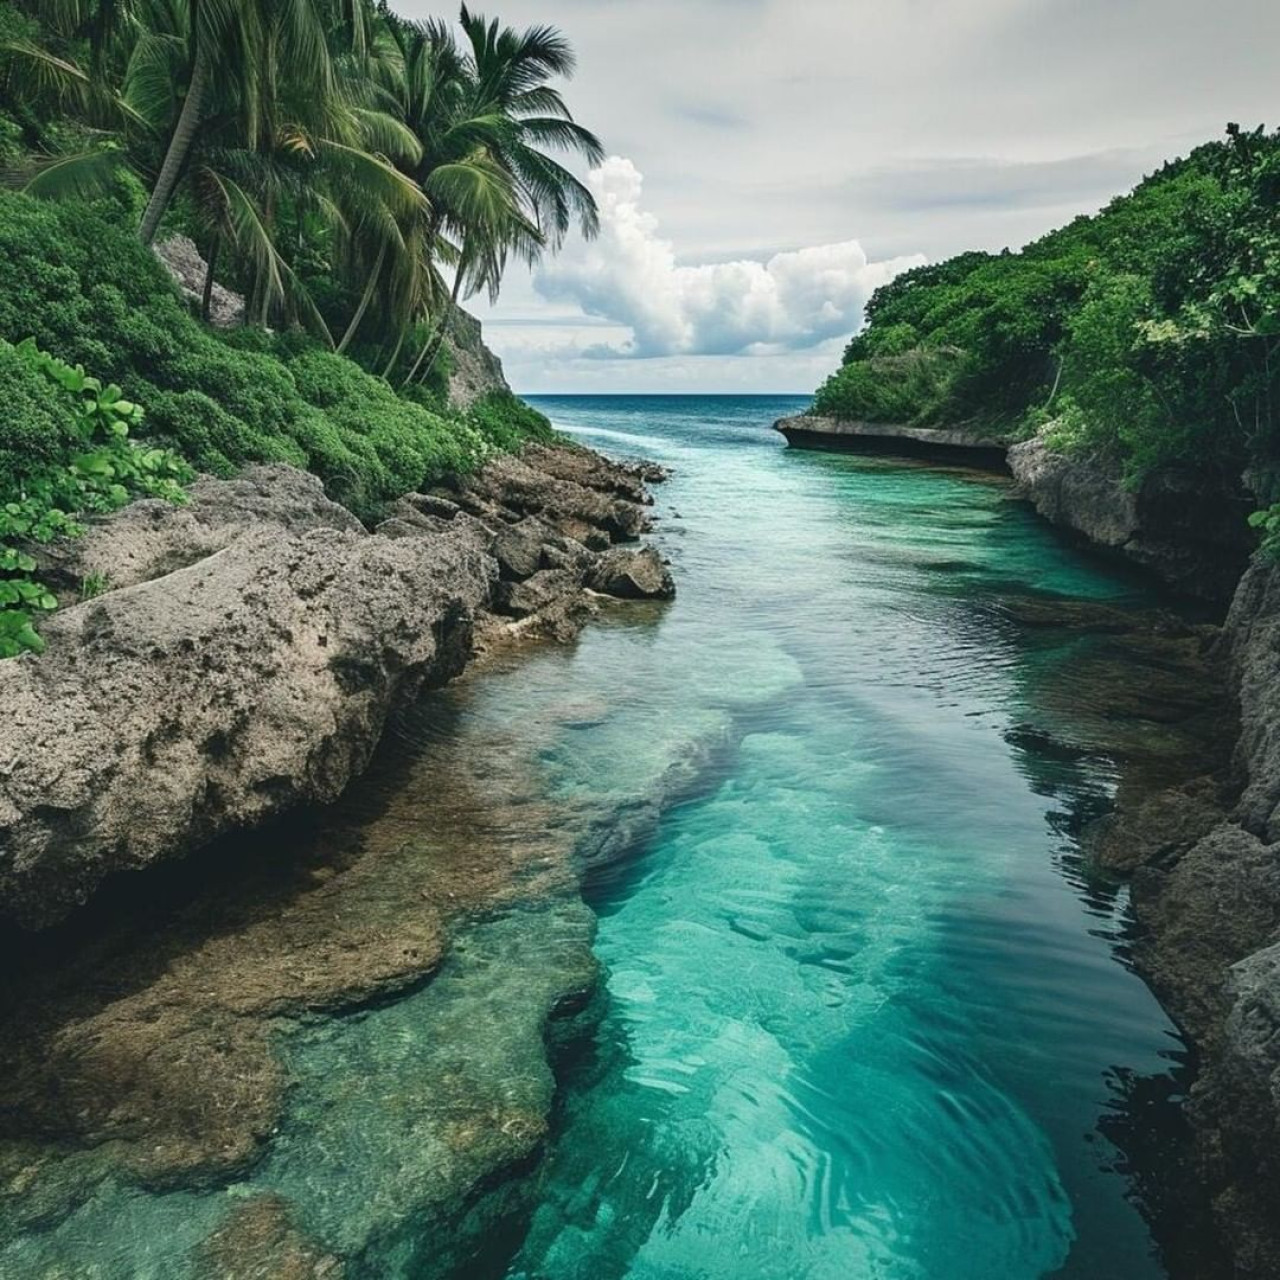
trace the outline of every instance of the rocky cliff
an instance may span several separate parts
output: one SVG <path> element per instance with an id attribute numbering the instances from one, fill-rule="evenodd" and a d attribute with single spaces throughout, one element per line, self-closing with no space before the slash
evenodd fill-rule
<path id="1" fill-rule="evenodd" d="M 1199 1165 L 1233 1252 L 1237 1274 L 1252 1279 L 1280 1275 L 1280 882 L 1280 566 L 1255 556 L 1246 517 L 1251 505 L 1243 490 L 1213 477 L 1170 471 L 1151 476 L 1136 492 L 1124 484 L 1118 469 L 1096 460 L 1065 457 L 1039 438 L 1011 447 L 1008 461 L 1022 492 L 1043 516 L 1084 542 L 1150 571 L 1176 590 L 1230 608 L 1213 652 L 1238 714 L 1236 748 L 1198 761 L 1178 785 L 1153 790 L 1139 778 L 1124 780 L 1113 812 L 1085 833 L 1094 862 L 1108 873 L 1132 877 L 1132 903 L 1140 933 L 1135 952 L 1136 964 L 1198 1051 L 1200 1068 L 1189 1106 Z"/>
<path id="2" fill-rule="evenodd" d="M 446 346 L 450 356 L 448 382 L 450 403 L 463 410 L 488 394 L 510 392 L 500 360 L 484 343 L 480 322 L 460 307 L 453 307 L 446 337 Z"/>
<path id="3" fill-rule="evenodd" d="M 233 481 L 201 481 L 185 507 L 140 501 L 54 552 L 47 567 L 64 588 L 106 580 L 107 592 L 61 611 L 46 625 L 47 653 L 0 664 L 0 699 L 7 713 L 0 727 L 0 917 L 27 927 L 47 926 L 87 899 L 108 876 L 182 855 L 231 830 L 253 826 L 295 805 L 333 800 L 367 763 L 393 707 L 457 674 L 477 649 L 533 630 L 568 636 L 580 625 L 596 592 L 628 598 L 669 596 L 673 583 L 654 551 L 613 545 L 640 536 L 647 524 L 642 473 L 574 447 L 532 447 L 433 493 L 408 495 L 375 532 L 325 497 L 316 478 L 286 467 L 254 467 Z"/>
<path id="4" fill-rule="evenodd" d="M 1141 855 L 1133 890 L 1134 913 L 1143 932 L 1135 958 L 1161 999 L 1199 1049 L 1202 1065 L 1189 1105 L 1199 1157 L 1241 1276 L 1263 1278 L 1280 1272 L 1280 911 L 1280 566 L 1258 559 L 1246 572 L 1235 594 L 1217 651 L 1237 692 L 1240 731 L 1233 761 L 1214 761 L 1222 786 L 1207 789 L 1203 778 L 1144 799 L 1136 810 L 1120 809 L 1119 818 Z M 1103 853 L 1116 842 L 1103 840 Z"/>
<path id="5" fill-rule="evenodd" d="M 1225 605 L 1244 570 L 1254 544 L 1246 519 L 1253 505 L 1241 486 L 1188 470 L 1167 469 L 1153 474 L 1136 490 L 1127 486 L 1118 466 L 1098 459 L 1069 457 L 1055 451 L 1041 435 L 1008 449 L 1008 464 L 1022 492 L 1045 518 L 1096 547 L 1152 572 L 1170 586 L 1186 594 Z"/>

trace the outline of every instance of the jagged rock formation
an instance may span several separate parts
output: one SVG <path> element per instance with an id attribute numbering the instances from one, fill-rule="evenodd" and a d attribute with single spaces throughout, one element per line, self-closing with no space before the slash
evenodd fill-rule
<path id="1" fill-rule="evenodd" d="M 1280 1129 L 1280 734 L 1280 567 L 1259 558 L 1243 576 L 1214 652 L 1229 691 L 1222 701 L 1238 700 L 1234 759 L 1227 742 L 1187 765 L 1188 777 L 1170 786 L 1126 776 L 1114 811 L 1086 831 L 1086 846 L 1103 870 L 1133 876 L 1132 903 L 1141 932 L 1134 955 L 1138 967 L 1200 1053 L 1200 1068 L 1189 1106 L 1200 1167 L 1233 1252 L 1238 1275 L 1252 1279 L 1280 1275 L 1280 1163 L 1275 1152 Z"/>
<path id="2" fill-rule="evenodd" d="M 1101 548 L 1152 572 L 1177 590 L 1211 601 L 1227 603 L 1254 546 L 1246 522 L 1251 506 L 1244 493 L 1211 477 L 1186 471 L 1164 470 L 1149 476 L 1137 490 L 1127 487 L 1117 466 L 1096 459 L 1069 457 L 1054 450 L 1042 435 L 1008 448 L 1008 463 L 1021 491 L 1045 518 Z"/>
<path id="3" fill-rule="evenodd" d="M 612 548 L 604 573 L 597 553 L 647 527 L 638 473 L 570 447 L 544 447 L 497 460 L 479 474 L 458 480 L 447 495 L 410 495 L 388 523 L 370 535 L 348 511 L 328 501 L 314 478 L 286 467 L 254 467 L 232 482 L 203 481 L 186 507 L 138 503 L 52 555 L 63 585 L 110 574 L 107 593 L 59 612 L 45 628 L 49 651 L 0 665 L 0 699 L 8 711 L 0 731 L 0 916 L 29 927 L 47 926 L 87 899 L 107 876 L 167 859 L 300 804 L 331 801 L 367 763 L 392 708 L 459 673 L 480 640 L 489 644 L 517 627 L 570 635 L 587 615 L 585 588 L 631 596 L 669 596 L 672 582 L 651 552 Z"/>

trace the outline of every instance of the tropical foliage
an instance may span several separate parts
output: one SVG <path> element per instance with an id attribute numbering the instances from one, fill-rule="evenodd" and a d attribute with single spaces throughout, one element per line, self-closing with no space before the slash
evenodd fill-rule
<path id="1" fill-rule="evenodd" d="M 1189 461 L 1236 474 L 1249 465 L 1265 493 L 1280 429 L 1280 135 L 1230 129 L 1227 137 L 1163 168 L 1094 217 L 1082 217 L 1016 253 L 972 253 L 906 273 L 876 292 L 868 308 L 868 326 L 848 346 L 842 368 L 818 391 L 816 411 L 852 419 L 930 424 L 973 423 L 1016 438 L 1049 423 L 1060 446 L 1110 454 L 1123 461 L 1134 482 L 1155 466 Z"/>
<path id="2" fill-rule="evenodd" d="M 460 26 L 407 22 L 373 0 L 0 0 L 0 207 L 0 373 L 8 396 L 0 436 L 0 657 L 41 647 L 35 622 L 56 600 L 34 575 L 37 545 L 141 493 L 180 499 L 181 482 L 200 470 L 226 476 L 249 461 L 286 462 L 313 470 L 332 495 L 369 520 L 400 494 L 551 432 L 546 419 L 508 394 L 492 395 L 462 413 L 447 404 L 448 332 L 456 303 L 480 290 L 496 295 L 507 265 L 555 249 L 573 226 L 593 235 L 597 215 L 590 193 L 561 161 L 601 158 L 600 143 L 574 120 L 556 84 L 575 68 L 571 47 L 554 28 L 512 29 L 462 9 Z M 192 237 L 208 264 L 203 296 L 192 312 L 151 250 L 150 242 L 178 231 Z M 245 324 L 227 332 L 206 325 L 214 280 L 246 297 Z"/>
<path id="3" fill-rule="evenodd" d="M 556 156 L 600 160 L 600 142 L 574 119 L 554 81 L 574 71 L 573 50 L 553 27 L 517 31 L 462 8 L 459 35 L 442 22 L 410 23 L 370 0 L 2 0 L 0 9 L 0 100 L 13 104 L 0 124 L 0 146 L 21 152 L 15 179 L 30 196 L 96 198 L 135 174 L 147 194 L 136 227 L 145 245 L 165 226 L 191 233 L 216 275 L 248 296 L 251 321 L 281 329 L 300 325 L 399 385 L 429 377 L 443 340 L 450 302 L 498 286 L 511 259 L 530 260 L 558 244 L 572 224 L 594 233 L 597 213 L 590 193 Z"/>
<path id="4" fill-rule="evenodd" d="M 174 452 L 137 443 L 131 436 L 144 419 L 141 407 L 126 399 L 121 390 L 43 352 L 30 340 L 16 346 L 0 341 L 0 377 L 6 390 L 6 413 L 0 420 L 0 658 L 44 648 L 35 628 L 35 617 L 56 607 L 57 599 L 37 578 L 33 546 L 57 536 L 75 536 L 80 532 L 79 515 L 111 511 L 138 495 L 182 501 L 182 483 L 192 478 L 190 469 Z"/>

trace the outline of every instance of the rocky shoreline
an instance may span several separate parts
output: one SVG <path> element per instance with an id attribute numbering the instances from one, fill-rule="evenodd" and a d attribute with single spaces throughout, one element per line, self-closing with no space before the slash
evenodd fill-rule
<path id="1" fill-rule="evenodd" d="M 583 624 L 593 593 L 629 598 L 668 597 L 674 584 L 653 550 L 617 546 L 646 530 L 644 473 L 570 446 L 533 446 L 435 492 L 407 495 L 373 533 L 325 495 L 316 478 L 287 467 L 253 467 L 234 480 L 198 482 L 185 507 L 150 501 L 135 504 L 45 556 L 45 575 L 69 593 L 85 582 L 109 582 L 109 591 L 60 611 L 46 626 L 47 653 L 0 666 L 0 698 L 10 713 L 0 733 L 0 919 L 35 928 L 56 922 L 87 899 L 107 877 L 171 858 L 303 804 L 331 802 L 366 765 L 393 707 L 456 676 L 477 650 L 531 631 L 569 637 Z"/>
<path id="2" fill-rule="evenodd" d="M 1066 458 L 1037 437 L 1009 449 L 1010 467 L 1021 492 L 1044 517 L 1090 545 L 1139 566 L 1180 592 L 1228 611 L 1208 654 L 1220 673 L 1227 713 L 1234 719 L 1233 741 L 1199 762 L 1172 786 L 1154 786 L 1140 777 L 1123 780 L 1113 813 L 1086 833 L 1086 844 L 1103 870 L 1132 877 L 1132 910 L 1140 932 L 1134 962 L 1197 1050 L 1199 1068 L 1188 1107 L 1199 1165 L 1240 1276 L 1253 1279 L 1280 1273 L 1280 835 L 1280 565 L 1254 552 L 1246 517 L 1253 505 L 1242 483 L 1233 485 L 1218 477 L 1169 470 L 1152 476 L 1135 492 L 1124 485 L 1117 470 L 1095 460 Z"/>
<path id="3" fill-rule="evenodd" d="M 424 494 L 407 495 L 374 531 L 325 497 L 316 479 L 286 467 L 254 467 L 231 481 L 199 481 L 185 507 L 139 502 L 48 553 L 44 571 L 66 593 L 110 570 L 110 590 L 58 613 L 47 630 L 48 652 L 0 666 L 0 694 L 16 712 L 0 731 L 0 944 L 9 980 L 0 1008 L 0 1247 L 72 1220 L 131 1185 L 154 1193 L 222 1185 L 260 1169 L 285 1121 L 297 1066 L 288 1047 L 312 1020 L 423 998 L 422 1025 L 453 1017 L 448 973 L 488 947 L 510 948 L 511 1007 L 501 1019 L 483 1015 L 485 1053 L 443 1029 L 423 1047 L 421 1097 L 393 1112 L 412 1121 L 410 1205 L 370 1207 L 368 1232 L 422 1229 L 446 1206 L 484 1217 L 477 1189 L 500 1205 L 543 1138 L 554 1093 L 554 1055 L 588 1026 L 597 977 L 590 914 L 578 899 L 580 845 L 591 845 L 599 815 L 561 813 L 547 802 L 535 758 L 540 733 L 554 733 L 556 710 L 520 728 L 520 742 L 492 730 L 427 751 L 376 748 L 385 731 L 430 736 L 450 709 L 419 696 L 470 669 L 520 662 L 524 640 L 570 638 L 608 601 L 666 600 L 675 588 L 656 551 L 632 544 L 649 526 L 647 482 L 662 479 L 660 468 L 614 463 L 575 445 L 533 446 Z M 286 1196 L 262 1188 L 205 1229 L 191 1252 L 198 1274 L 249 1275 L 340 1275 L 339 1263 L 311 1247 Z M 376 757 L 381 812 L 350 814 L 328 807 Z"/>
<path id="4" fill-rule="evenodd" d="M 1188 1107 L 1200 1176 L 1208 1190 L 1239 1276 L 1259 1280 L 1280 1275 L 1280 885 L 1280 566 L 1257 555 L 1246 517 L 1254 505 L 1243 484 L 1187 471 L 1156 473 L 1134 492 L 1112 464 L 1058 454 L 1042 435 L 1008 447 L 1005 461 L 1021 496 L 1045 518 L 1084 546 L 1140 568 L 1184 596 L 1200 601 L 1226 619 L 1204 642 L 1207 680 L 1222 690 L 1211 695 L 1228 729 L 1201 758 L 1185 761 L 1177 778 L 1153 776 L 1137 765 L 1123 775 L 1113 810 L 1084 831 L 1085 850 L 1101 873 L 1132 882 L 1132 907 L 1139 934 L 1133 961 L 1195 1048 L 1199 1066 Z M 992 442 L 961 432 L 927 432 L 890 430 L 872 425 L 846 424 L 858 439 L 824 440 L 822 447 L 849 447 L 987 466 Z M 792 419 L 777 424 L 791 442 L 810 444 Z"/>

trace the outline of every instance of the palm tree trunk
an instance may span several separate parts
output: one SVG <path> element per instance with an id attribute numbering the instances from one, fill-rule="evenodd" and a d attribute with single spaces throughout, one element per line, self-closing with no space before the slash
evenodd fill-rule
<path id="1" fill-rule="evenodd" d="M 419 382 L 425 382 L 433 370 L 446 337 L 460 293 L 462 274 L 459 270 L 452 290 L 448 308 L 438 327 L 430 345 L 429 351 L 425 351 L 425 365 L 419 378 Z"/>
<path id="2" fill-rule="evenodd" d="M 208 57 L 203 47 L 198 44 L 186 96 L 176 124 L 158 177 L 145 210 L 139 230 L 140 239 L 148 246 L 153 242 L 162 217 L 168 206 L 185 162 L 201 118 L 208 82 Z"/>
<path id="3" fill-rule="evenodd" d="M 451 292 L 449 303 L 436 327 L 428 339 L 405 380 L 401 385 L 401 389 L 412 382 L 425 361 L 426 365 L 421 381 L 429 374 L 434 365 L 447 333 L 448 325 L 460 294 L 463 277 L 462 265 L 460 262 Z"/>
<path id="4" fill-rule="evenodd" d="M 397 340 L 391 356 L 381 375 L 385 379 L 389 380 L 391 374 L 402 350 L 407 333 L 408 325 L 404 324 L 400 327 Z"/>
<path id="5" fill-rule="evenodd" d="M 337 354 L 344 353 L 360 324 L 369 306 L 384 263 L 387 247 L 385 242 L 380 249 L 365 289 L 357 309 L 336 349 Z"/>
<path id="6" fill-rule="evenodd" d="M 440 326 L 432 330 L 408 373 L 401 383 L 400 387 L 401 391 L 413 381 L 430 350 Z"/>
<path id="7" fill-rule="evenodd" d="M 210 249 L 202 295 L 200 318 L 206 323 L 210 320 L 211 301 L 214 284 L 214 272 L 221 245 L 221 235 L 215 235 Z"/>

